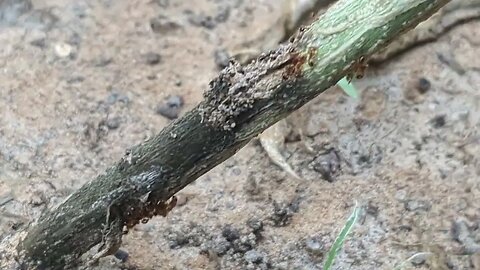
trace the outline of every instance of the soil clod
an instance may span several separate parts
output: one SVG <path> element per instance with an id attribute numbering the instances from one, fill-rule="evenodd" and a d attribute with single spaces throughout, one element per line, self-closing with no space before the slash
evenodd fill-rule
<path id="1" fill-rule="evenodd" d="M 275 227 L 280 227 L 287 226 L 290 222 L 294 211 L 292 211 L 291 206 L 290 204 L 284 203 L 280 203 L 274 202 L 273 205 L 273 212 L 271 216 L 270 215 L 270 219 Z"/>

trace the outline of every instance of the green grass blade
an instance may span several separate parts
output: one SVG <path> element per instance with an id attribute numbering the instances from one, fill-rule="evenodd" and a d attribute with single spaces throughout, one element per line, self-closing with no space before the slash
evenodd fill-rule
<path id="1" fill-rule="evenodd" d="M 330 249 L 327 255 L 327 258 L 324 264 L 324 270 L 330 270 L 338 253 L 343 246 L 344 243 L 348 235 L 357 221 L 360 209 L 359 209 L 356 204 L 355 207 L 352 213 L 345 224 L 340 233 L 337 237 L 334 243 Z"/>
<path id="2" fill-rule="evenodd" d="M 337 82 L 337 85 L 349 96 L 355 99 L 356 99 L 359 97 L 358 92 L 355 87 L 352 83 L 348 82 L 348 81 L 345 76 L 344 78 Z"/>

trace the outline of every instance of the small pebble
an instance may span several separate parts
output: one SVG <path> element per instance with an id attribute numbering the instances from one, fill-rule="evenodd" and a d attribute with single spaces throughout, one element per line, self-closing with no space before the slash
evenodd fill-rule
<path id="1" fill-rule="evenodd" d="M 410 80 L 409 81 L 404 90 L 404 96 L 406 100 L 415 104 L 417 104 L 421 103 L 425 100 L 427 96 L 425 95 L 431 87 L 430 83 L 426 78 L 420 77 L 415 77 Z"/>
<path id="2" fill-rule="evenodd" d="M 69 84 L 80 83 L 84 81 L 85 79 L 86 78 L 80 75 L 74 75 L 66 79 L 66 82 Z"/>
<path id="3" fill-rule="evenodd" d="M 145 63 L 149 65 L 156 65 L 160 63 L 161 61 L 161 56 L 157 53 L 153 52 L 149 52 L 144 55 L 143 56 Z"/>
<path id="4" fill-rule="evenodd" d="M 171 120 L 178 118 L 180 111 L 183 106 L 184 102 L 182 97 L 177 95 L 175 95 L 167 98 L 164 102 L 164 103 L 158 105 L 156 109 L 156 113 L 161 115 Z"/>
<path id="5" fill-rule="evenodd" d="M 404 203 L 404 205 L 406 210 L 409 211 L 428 211 L 431 209 L 431 205 L 428 201 L 418 200 L 409 200 Z"/>
<path id="6" fill-rule="evenodd" d="M 107 127 L 111 130 L 117 129 L 120 125 L 121 121 L 121 118 L 119 117 L 115 117 L 107 119 L 106 123 Z"/>
<path id="7" fill-rule="evenodd" d="M 417 90 L 420 92 L 418 93 L 425 94 L 431 88 L 431 84 L 429 80 L 423 77 L 419 79 L 417 85 Z"/>
<path id="8" fill-rule="evenodd" d="M 431 121 L 433 125 L 434 128 L 440 128 L 446 125 L 446 119 L 445 115 L 438 115 L 440 116 L 435 116 Z"/>
<path id="9" fill-rule="evenodd" d="M 181 25 L 171 20 L 164 16 L 160 15 L 160 16 L 150 19 L 150 26 L 153 32 L 159 34 L 167 34 L 171 32 L 175 31 L 181 28 Z"/>
<path id="10" fill-rule="evenodd" d="M 216 254 L 221 256 L 222 255 L 226 254 L 227 252 L 231 247 L 231 243 L 228 241 L 223 237 L 218 237 L 214 239 L 212 243 L 212 249 Z"/>
<path id="11" fill-rule="evenodd" d="M 423 253 L 419 253 L 414 256 L 411 261 L 410 261 L 412 265 L 416 266 L 420 266 L 424 264 L 425 264 L 426 260 L 427 260 L 427 256 L 428 254 Z"/>
<path id="12" fill-rule="evenodd" d="M 319 255 L 323 254 L 324 249 L 324 245 L 318 238 L 314 237 L 309 237 L 311 238 L 307 238 L 305 242 L 306 250 L 312 254 L 315 255 Z"/>
<path id="13" fill-rule="evenodd" d="M 121 249 L 119 249 L 115 252 L 114 257 L 123 262 L 126 262 L 127 261 L 129 256 L 128 252 L 125 251 Z"/>
<path id="14" fill-rule="evenodd" d="M 464 244 L 464 243 L 469 241 L 470 237 L 470 232 L 468 226 L 465 221 L 461 220 L 456 220 L 452 223 L 451 234 L 452 234 L 452 238 L 460 243 Z"/>
<path id="15" fill-rule="evenodd" d="M 147 75 L 147 79 L 149 80 L 153 80 L 157 79 L 157 75 L 155 74 L 149 74 L 151 75 Z"/>
<path id="16" fill-rule="evenodd" d="M 408 195 L 406 190 L 402 189 L 401 190 L 397 190 L 394 196 L 394 198 L 401 202 L 405 201 L 407 199 L 407 195 Z"/>
<path id="17" fill-rule="evenodd" d="M 256 263 L 257 264 L 262 262 L 264 257 L 262 253 L 259 252 L 254 249 L 247 251 L 244 256 L 244 259 L 248 262 L 252 263 Z"/>
<path id="18" fill-rule="evenodd" d="M 95 59 L 94 63 L 93 63 L 95 67 L 103 67 L 107 66 L 112 63 L 113 59 L 114 58 L 107 56 L 103 55 Z"/>
<path id="19" fill-rule="evenodd" d="M 113 90 L 109 95 L 107 98 L 106 103 L 110 105 L 112 105 L 118 102 L 127 105 L 129 104 L 130 100 L 127 96 L 117 91 Z"/>
<path id="20" fill-rule="evenodd" d="M 196 14 L 198 15 L 192 14 L 191 14 L 189 18 L 189 22 L 193 25 L 206 28 L 208 29 L 212 29 L 216 27 L 216 23 L 215 19 L 211 16 L 202 14 Z"/>
<path id="21" fill-rule="evenodd" d="M 189 198 L 186 194 L 180 193 L 179 192 L 176 196 L 177 200 L 176 206 L 179 207 L 183 206 L 188 202 Z"/>
<path id="22" fill-rule="evenodd" d="M 241 169 L 237 168 L 233 168 L 235 169 L 232 169 L 232 174 L 236 176 L 242 175 L 241 174 Z"/>
<path id="23" fill-rule="evenodd" d="M 37 47 L 41 48 L 45 48 L 46 44 L 46 39 L 44 38 L 37 38 L 39 39 L 35 39 L 30 42 L 31 45 Z"/>
<path id="24" fill-rule="evenodd" d="M 65 43 L 57 43 L 56 45 L 55 43 L 54 49 L 57 56 L 63 58 L 70 56 L 72 52 L 73 48 L 69 44 Z"/>

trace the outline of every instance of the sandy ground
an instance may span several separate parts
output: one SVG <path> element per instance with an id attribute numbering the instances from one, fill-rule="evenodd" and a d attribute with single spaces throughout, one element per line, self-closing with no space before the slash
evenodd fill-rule
<path id="1" fill-rule="evenodd" d="M 432 44 L 420 47 L 369 71 L 366 78 L 356 82 L 362 97 L 356 101 L 334 88 L 302 108 L 305 125 L 293 125 L 284 154 L 302 180 L 293 179 L 271 163 L 257 142 L 252 142 L 236 155 L 198 180 L 179 194 L 180 205 L 166 218 L 156 218 L 134 229 L 125 237 L 122 249 L 130 254 L 126 263 L 111 256 L 102 260 L 97 269 L 320 269 L 325 255 L 356 202 L 362 210 L 360 218 L 337 261 L 335 269 L 392 269 L 417 252 L 429 252 L 416 258 L 404 269 L 480 269 L 480 56 L 480 22 L 473 22 L 456 28 Z M 224 61 L 221 52 L 259 35 L 273 26 L 282 12 L 276 0 L 116 0 L 50 0 L 26 1 L 0 0 L 0 239 L 20 229 L 120 158 L 125 149 L 158 132 L 178 114 L 182 115 L 196 104 Z M 298 141 L 298 128 L 303 130 L 307 140 Z"/>

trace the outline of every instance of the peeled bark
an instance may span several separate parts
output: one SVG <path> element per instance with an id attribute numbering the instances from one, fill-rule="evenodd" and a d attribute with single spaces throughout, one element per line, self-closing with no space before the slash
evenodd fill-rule
<path id="1" fill-rule="evenodd" d="M 130 228 L 143 219 L 158 215 L 166 215 L 175 203 L 169 200 L 177 192 L 220 163 L 233 155 L 257 135 L 330 87 L 343 77 L 355 71 L 359 60 L 371 55 L 402 33 L 412 28 L 446 4 L 449 0 L 340 0 L 311 25 L 301 30 L 290 43 L 260 57 L 245 67 L 233 62 L 214 79 L 200 104 L 184 116 L 163 129 L 158 135 L 130 149 L 118 163 L 92 181 L 86 184 L 55 209 L 41 217 L 37 223 L 29 228 L 24 238 L 18 245 L 16 254 L 4 255 L 4 259 L 18 262 L 28 269 L 64 269 L 80 264 L 80 257 L 97 244 L 101 244 L 95 259 L 114 253 L 119 247 L 124 229 Z M 9 264 L 5 263 L 1 269 L 8 269 Z"/>

